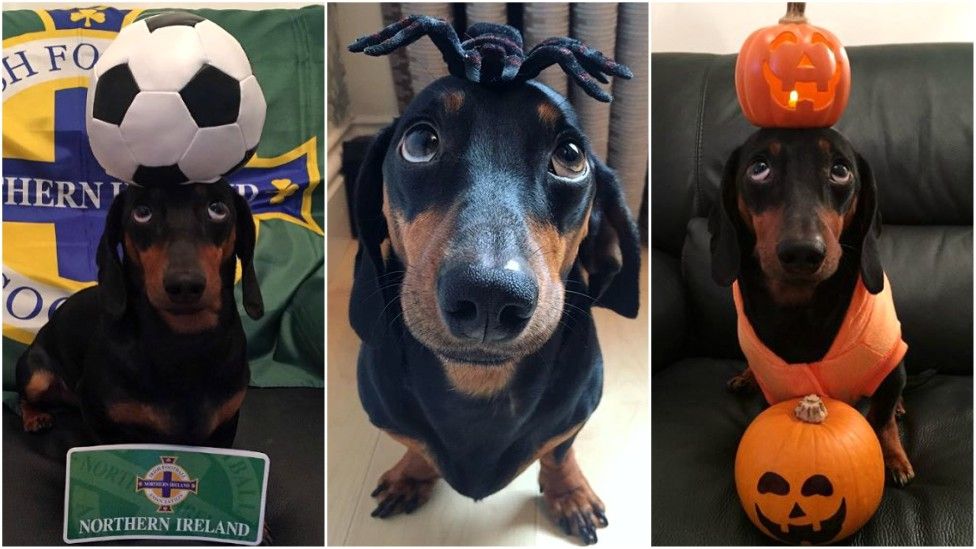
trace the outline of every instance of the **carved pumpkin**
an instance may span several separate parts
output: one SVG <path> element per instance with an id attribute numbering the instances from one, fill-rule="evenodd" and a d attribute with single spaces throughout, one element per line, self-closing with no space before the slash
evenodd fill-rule
<path id="1" fill-rule="evenodd" d="M 846 107 L 850 91 L 850 68 L 846 51 L 837 38 L 827 30 L 807 24 L 804 14 L 804 3 L 788 3 L 788 13 L 774 26 L 759 29 L 750 35 L 743 44 L 737 59 L 735 77 L 738 100 L 747 119 L 755 125 L 762 127 L 828 127 L 837 122 Z"/>
<path id="2" fill-rule="evenodd" d="M 742 504 L 751 521 L 766 534 L 779 541 L 794 544 L 826 544 L 846 538 L 862 527 L 876 511 L 882 496 L 884 481 L 884 466 L 881 448 L 874 431 L 859 412 L 843 402 L 811 395 L 803 399 L 785 401 L 771 407 L 756 417 L 741 439 L 735 461 L 736 487 Z"/>

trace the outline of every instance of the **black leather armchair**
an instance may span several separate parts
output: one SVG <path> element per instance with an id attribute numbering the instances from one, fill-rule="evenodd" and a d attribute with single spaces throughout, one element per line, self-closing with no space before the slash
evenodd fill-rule
<path id="1" fill-rule="evenodd" d="M 908 413 L 902 422 L 903 440 L 918 477 L 904 489 L 888 484 L 877 516 L 846 542 L 858 545 L 972 545 L 973 257 L 972 44 L 920 44 L 848 48 L 853 78 L 849 107 L 836 128 L 847 136 L 872 167 L 878 183 L 883 220 L 882 255 L 909 350 L 906 361 L 910 378 L 904 396 Z M 724 383 L 745 366 L 736 338 L 735 315 L 729 288 L 719 287 L 710 279 L 709 238 L 706 218 L 717 196 L 724 162 L 733 149 L 754 130 L 742 115 L 734 93 L 734 55 L 656 54 L 652 56 L 652 430 L 652 540 L 655 545 L 760 544 L 771 543 L 748 520 L 740 506 L 733 481 L 733 462 L 740 435 L 766 404 L 758 393 L 746 396 L 729 393 Z"/>

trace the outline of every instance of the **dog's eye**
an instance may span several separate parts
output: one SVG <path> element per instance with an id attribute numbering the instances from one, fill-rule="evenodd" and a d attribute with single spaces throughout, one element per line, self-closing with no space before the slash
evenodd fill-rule
<path id="1" fill-rule="evenodd" d="M 830 177 L 833 182 L 839 184 L 846 184 L 850 182 L 852 178 L 852 174 L 849 168 L 841 162 L 835 162 L 832 166 L 830 172 Z"/>
<path id="2" fill-rule="evenodd" d="M 148 223 L 152 217 L 152 210 L 148 206 L 142 205 L 138 205 L 133 208 L 132 213 L 132 219 L 136 222 L 142 224 Z"/>
<path id="3" fill-rule="evenodd" d="M 228 207 L 222 202 L 218 201 L 214 201 L 209 204 L 208 209 L 208 216 L 214 221 L 222 221 L 226 219 L 229 213 Z"/>
<path id="4" fill-rule="evenodd" d="M 401 156 L 409 162 L 414 163 L 428 162 L 433 158 L 437 151 L 439 146 L 439 139 L 435 131 L 429 126 L 425 124 L 421 124 L 408 130 L 401 143 Z"/>
<path id="5" fill-rule="evenodd" d="M 769 177 L 771 169 L 768 163 L 763 160 L 757 160 L 748 167 L 747 172 L 750 179 L 756 182 L 763 182 Z"/>
<path id="6" fill-rule="evenodd" d="M 577 179 L 586 174 L 588 170 L 588 163 L 585 154 L 580 146 L 574 142 L 570 141 L 564 141 L 558 145 L 551 155 L 551 159 L 549 165 L 549 171 L 554 174 L 560 177 Z"/>

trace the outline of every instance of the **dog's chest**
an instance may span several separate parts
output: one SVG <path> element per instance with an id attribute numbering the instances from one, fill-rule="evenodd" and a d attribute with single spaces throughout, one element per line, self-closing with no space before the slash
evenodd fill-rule
<path id="1" fill-rule="evenodd" d="M 243 401 L 245 391 L 243 389 L 227 397 L 154 401 L 140 400 L 136 398 L 123 398 L 110 401 L 104 404 L 104 414 L 107 420 L 115 425 L 117 431 L 127 434 L 129 439 L 140 438 L 147 442 L 175 442 L 185 444 L 201 443 L 207 440 L 217 428 L 232 418 L 238 411 Z"/>
<path id="2" fill-rule="evenodd" d="M 584 337 L 575 340 L 572 349 L 557 345 L 535 363 L 522 363 L 507 390 L 486 398 L 475 398 L 460 393 L 451 386 L 439 362 L 419 344 L 396 350 L 364 346 L 360 354 L 359 389 L 363 405 L 375 425 L 422 442 L 436 462 L 443 476 L 458 492 L 476 499 L 483 498 L 503 487 L 537 457 L 537 453 L 551 440 L 584 421 L 596 407 L 602 387 L 602 362 L 595 341 Z"/>
<path id="3" fill-rule="evenodd" d="M 581 408 L 578 400 L 571 404 L 567 402 L 555 407 L 541 406 L 539 401 L 528 396 L 509 392 L 489 401 L 466 402 L 464 406 L 452 405 L 452 416 L 448 417 L 443 406 L 427 405 L 425 409 L 427 439 L 434 442 L 427 444 L 445 479 L 459 492 L 475 499 L 480 499 L 502 488 L 537 458 L 540 450 L 554 437 L 567 430 L 566 426 L 576 418 L 588 416 L 591 410 L 585 405 Z"/>
<path id="4" fill-rule="evenodd" d="M 159 354 L 143 355 L 137 360 L 136 353 L 126 352 L 120 357 L 108 353 L 96 364 L 86 365 L 79 387 L 82 406 L 90 418 L 99 418 L 105 423 L 104 430 L 97 425 L 95 430 L 119 440 L 145 442 L 162 442 L 182 444 L 204 444 L 216 429 L 234 417 L 243 403 L 249 372 L 246 363 L 233 360 L 223 363 L 214 363 L 203 358 L 178 364 L 163 363 L 156 360 Z"/>

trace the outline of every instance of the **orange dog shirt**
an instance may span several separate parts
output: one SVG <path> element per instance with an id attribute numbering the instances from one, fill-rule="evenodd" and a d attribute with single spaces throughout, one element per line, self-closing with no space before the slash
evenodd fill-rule
<path id="1" fill-rule="evenodd" d="M 888 280 L 885 275 L 883 291 L 873 296 L 858 279 L 849 307 L 834 341 L 822 360 L 812 363 L 788 364 L 768 348 L 759 340 L 744 311 L 742 297 L 737 280 L 733 285 L 733 296 L 738 317 L 738 340 L 749 365 L 769 404 L 775 404 L 784 400 L 815 394 L 826 396 L 852 404 L 862 397 L 872 395 L 882 381 L 902 360 L 907 350 L 907 344 L 902 340 L 900 323 L 896 314 Z"/>

